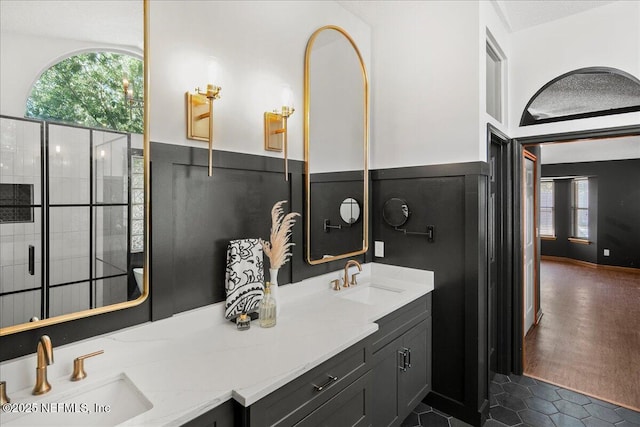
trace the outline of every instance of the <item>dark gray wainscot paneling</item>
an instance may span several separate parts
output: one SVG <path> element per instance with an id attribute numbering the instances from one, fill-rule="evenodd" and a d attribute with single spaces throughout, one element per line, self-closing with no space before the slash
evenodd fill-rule
<path id="1" fill-rule="evenodd" d="M 363 172 L 342 172 L 340 173 L 332 173 L 314 174 L 310 184 L 311 190 L 311 219 L 310 233 L 311 235 L 312 249 L 311 253 L 312 259 L 320 259 L 324 255 L 332 255 L 356 251 L 362 249 L 363 235 L 363 220 L 362 216 L 364 195 Z M 348 198 L 353 198 L 358 201 L 362 214 L 356 223 L 350 225 L 342 220 L 340 214 L 340 208 L 342 201 Z M 339 229 L 329 228 L 327 233 L 324 229 L 324 219 L 331 221 L 330 225 L 343 227 Z"/>
<path id="2" fill-rule="evenodd" d="M 585 245 L 568 242 L 567 238 L 571 236 L 571 183 L 570 179 L 556 181 L 555 190 L 555 198 L 556 240 L 542 240 L 542 255 L 565 257 L 600 264 L 625 267 L 640 268 L 640 193 L 640 159 L 542 165 L 542 177 L 589 176 L 590 220 L 589 228 L 591 245 Z M 606 257 L 602 254 L 605 248 L 610 250 L 610 256 Z"/>
<path id="3" fill-rule="evenodd" d="M 431 405 L 471 424 L 480 425 L 488 414 L 487 355 L 487 289 L 486 266 L 487 259 L 486 206 L 488 166 L 485 162 L 468 163 L 381 170 L 373 171 L 373 236 L 375 241 L 383 241 L 385 245 L 385 258 L 375 258 L 375 262 L 435 271 L 435 288 L 433 294 L 433 389 L 426 400 Z M 410 231 L 426 231 L 427 224 L 435 226 L 435 241 L 430 244 L 425 236 L 405 235 L 389 226 L 381 219 L 384 202 L 393 196 L 407 200 L 411 213 L 410 218 L 403 227 Z"/>
<path id="4" fill-rule="evenodd" d="M 303 162 L 289 160 L 289 180 L 285 182 L 283 160 L 278 158 L 219 151 L 213 153 L 213 177 L 207 177 L 207 153 L 205 149 L 158 143 L 153 143 L 151 152 L 152 204 L 152 320 L 162 319 L 186 310 L 222 301 L 225 297 L 224 284 L 227 246 L 230 240 L 251 237 L 268 239 L 271 225 L 271 208 L 278 200 L 288 200 L 284 212 L 294 211 L 302 214 L 294 226 L 292 236 L 293 245 L 291 261 L 282 268 L 278 277 L 279 283 L 286 284 L 341 268 L 345 261 L 338 261 L 317 266 L 309 266 L 304 259 L 304 187 Z M 270 264 L 265 256 L 265 269 Z"/>

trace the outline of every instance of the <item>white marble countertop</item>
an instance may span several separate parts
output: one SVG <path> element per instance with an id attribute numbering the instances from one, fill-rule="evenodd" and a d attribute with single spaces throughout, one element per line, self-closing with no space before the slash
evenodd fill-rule
<path id="1" fill-rule="evenodd" d="M 30 395 L 35 379 L 36 353 L 0 364 L 0 372 L 13 403 L 49 401 L 91 383 L 103 382 L 124 373 L 154 406 L 150 409 L 120 425 L 169 426 L 180 425 L 214 408 L 232 397 L 247 407 L 295 378 L 334 356 L 378 330 L 375 321 L 433 290 L 433 272 L 423 271 L 375 263 L 363 265 L 363 272 L 358 276 L 359 286 L 337 291 L 330 290 L 329 281 L 339 276 L 336 272 L 280 287 L 278 296 L 281 312 L 274 328 L 263 329 L 254 321 L 249 331 L 238 331 L 234 323 L 224 320 L 224 303 L 219 303 L 176 315 L 168 319 L 147 323 L 64 346 L 54 347 L 54 364 L 47 368 L 52 391 L 42 397 Z M 380 284 L 399 291 L 371 305 L 343 298 L 371 283 Z M 84 361 L 88 377 L 80 383 L 69 382 L 74 357 L 102 349 L 106 353 Z M 15 414 L 2 414 L 3 422 L 9 422 Z"/>

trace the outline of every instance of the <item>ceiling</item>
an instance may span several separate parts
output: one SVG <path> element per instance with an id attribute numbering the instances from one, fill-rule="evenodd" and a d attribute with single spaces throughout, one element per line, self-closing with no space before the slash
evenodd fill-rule
<path id="1" fill-rule="evenodd" d="M 499 13 L 512 32 L 518 31 L 541 24 L 553 21 L 614 2 L 613 0 L 604 1 L 592 0 L 492 0 L 492 2 L 497 8 Z"/>
<path id="2" fill-rule="evenodd" d="M 491 1 L 498 13 L 509 29 L 513 32 L 566 17 L 575 14 L 621 0 L 502 0 L 481 0 L 485 1 Z M 410 8 L 412 1 L 385 0 L 381 1 L 353 0 L 338 0 L 339 4 L 359 17 L 370 25 L 375 26 L 377 21 L 387 19 L 386 13 L 378 13 L 377 5 L 382 4 L 390 5 L 396 3 L 398 8 Z M 434 1 L 432 0 L 418 0 L 422 1 Z"/>
<path id="3" fill-rule="evenodd" d="M 596 68 L 588 70 L 576 71 L 559 78 L 539 92 L 527 107 L 527 111 L 521 122 L 521 126 L 551 121 L 567 120 L 576 115 L 591 116 L 598 116 L 640 110 L 640 81 L 628 75 L 618 74 L 614 69 Z"/>
<path id="4" fill-rule="evenodd" d="M 46 37 L 86 41 L 115 45 L 136 47 L 141 50 L 143 46 L 143 4 L 141 0 L 95 0 L 82 2 L 75 0 L 0 0 L 0 27 L 3 33 L 15 33 Z"/>
<path id="5" fill-rule="evenodd" d="M 1 0 L 0 5 L 0 29 L 7 32 L 27 33 L 42 36 L 91 41 L 141 47 L 142 33 L 142 2 L 138 0 L 98 0 L 79 2 L 75 0 Z M 617 0 L 490 0 L 499 14 L 513 32 L 578 13 L 610 3 Z M 339 0 L 340 4 L 373 26 L 377 18 L 385 19 L 375 13 L 376 2 L 352 0 Z M 412 2 L 398 2 L 398 7 L 409 7 Z M 392 4 L 392 0 L 384 2 Z"/>

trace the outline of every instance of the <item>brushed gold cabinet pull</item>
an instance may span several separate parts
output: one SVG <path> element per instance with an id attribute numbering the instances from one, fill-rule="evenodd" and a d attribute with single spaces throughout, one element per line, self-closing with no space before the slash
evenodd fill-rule
<path id="1" fill-rule="evenodd" d="M 84 379 L 87 375 L 84 369 L 84 360 L 87 358 L 99 355 L 104 353 L 104 350 L 101 350 L 81 356 L 74 359 L 74 368 L 73 373 L 71 377 L 71 381 L 78 381 Z"/>
<path id="2" fill-rule="evenodd" d="M 10 403 L 11 399 L 7 396 L 6 391 L 6 382 L 4 381 L 0 381 L 0 404 L 3 405 L 7 403 Z"/>
<path id="3" fill-rule="evenodd" d="M 313 384 L 315 391 L 319 392 L 338 380 L 338 377 L 332 376 L 333 375 L 328 375 L 328 378 L 326 382 L 320 386 Z"/>

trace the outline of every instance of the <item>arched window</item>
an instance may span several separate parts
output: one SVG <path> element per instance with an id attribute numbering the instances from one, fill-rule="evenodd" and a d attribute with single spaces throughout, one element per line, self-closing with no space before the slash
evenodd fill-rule
<path id="1" fill-rule="evenodd" d="M 640 111 L 640 80 L 625 72 L 617 69 L 605 67 L 591 67 L 571 71 L 552 80 L 546 84 L 530 99 L 521 117 L 520 126 L 524 126 L 536 124 Z"/>
<path id="2" fill-rule="evenodd" d="M 66 58 L 44 71 L 34 85 L 27 102 L 25 116 L 45 120 L 76 124 L 94 128 L 104 128 L 133 133 L 143 133 L 143 113 L 142 109 L 143 89 L 143 64 L 140 59 L 124 54 L 109 52 L 88 52 Z"/>

